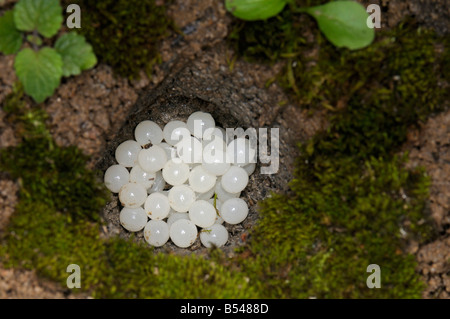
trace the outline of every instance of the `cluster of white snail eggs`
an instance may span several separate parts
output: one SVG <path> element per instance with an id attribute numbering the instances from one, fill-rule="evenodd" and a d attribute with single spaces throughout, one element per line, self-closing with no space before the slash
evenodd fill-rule
<path id="1" fill-rule="evenodd" d="M 228 230 L 223 226 L 224 222 L 232 225 L 241 223 L 248 215 L 248 205 L 240 196 L 249 181 L 249 176 L 254 172 L 256 163 L 256 150 L 245 136 L 234 138 L 228 144 L 225 130 L 217 126 L 211 114 L 199 111 L 191 114 L 186 121 L 169 121 L 162 130 L 155 122 L 148 120 L 139 123 L 134 132 L 135 140 L 127 140 L 120 144 L 115 151 L 115 158 L 118 164 L 110 166 L 105 172 L 104 181 L 107 188 L 112 192 L 118 194 L 122 207 L 119 218 L 121 225 L 130 232 L 144 231 L 144 238 L 150 245 L 158 247 L 163 245 L 170 239 L 176 246 L 184 248 L 191 246 L 199 235 L 202 244 L 206 247 L 225 245 L 228 240 Z"/>

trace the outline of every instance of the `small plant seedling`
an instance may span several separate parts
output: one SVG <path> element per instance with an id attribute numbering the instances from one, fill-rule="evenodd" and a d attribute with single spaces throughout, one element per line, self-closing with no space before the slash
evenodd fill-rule
<path id="1" fill-rule="evenodd" d="M 214 200 L 213 205 L 215 209 L 218 216 L 221 217 L 218 209 L 217 208 L 217 193 L 214 193 L 214 198 L 213 196 Z"/>
<path id="2" fill-rule="evenodd" d="M 272 17 L 280 13 L 288 2 L 288 0 L 226 0 L 225 3 L 227 10 L 231 12 L 235 16 L 243 20 L 253 21 L 258 20 L 264 20 L 268 18 Z"/>
<path id="3" fill-rule="evenodd" d="M 16 54 L 14 65 L 17 76 L 24 86 L 25 93 L 31 96 L 36 102 L 40 103 L 53 94 L 54 90 L 58 87 L 62 76 L 78 75 L 83 70 L 91 68 L 98 62 L 90 44 L 86 42 L 85 38 L 73 31 L 62 35 L 56 41 L 53 48 L 45 45 L 41 37 L 51 38 L 57 34 L 61 27 L 63 21 L 62 8 L 58 0 L 19 0 L 12 10 L 7 11 L 0 18 L 0 52 L 4 54 Z M 24 39 L 27 45 L 23 45 Z"/>
<path id="4" fill-rule="evenodd" d="M 362 5 L 354 1 L 335 1 L 322 5 L 305 8 L 297 8 L 292 4 L 294 12 L 307 13 L 315 18 L 321 31 L 331 43 L 338 47 L 346 47 L 352 50 L 361 49 L 369 45 L 373 42 L 375 36 L 374 29 L 369 27 L 367 23 L 368 14 Z M 279 14 L 290 1 L 288 0 L 225 0 L 226 9 L 240 19 L 249 21 L 264 20 Z"/>

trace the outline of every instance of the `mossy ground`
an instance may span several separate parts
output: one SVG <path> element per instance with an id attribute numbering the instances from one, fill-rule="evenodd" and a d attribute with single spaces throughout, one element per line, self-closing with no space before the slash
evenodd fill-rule
<path id="1" fill-rule="evenodd" d="M 400 145 L 405 141 L 408 128 L 435 112 L 442 110 L 449 94 L 438 83 L 448 81 L 448 75 L 443 72 L 449 60 L 448 54 L 437 54 L 439 45 L 447 46 L 449 41 L 438 37 L 431 31 L 422 29 L 409 20 L 392 30 L 379 32 L 375 43 L 363 50 L 355 51 L 334 48 L 318 31 L 314 32 L 315 43 L 310 43 L 300 35 L 297 39 L 292 33 L 303 34 L 289 8 L 279 16 L 266 22 L 242 22 L 231 33 L 230 42 L 242 57 L 271 63 L 285 59 L 286 66 L 279 76 L 280 83 L 286 87 L 297 104 L 310 109 L 325 108 L 329 110 L 330 127 L 302 146 L 294 180 L 290 183 L 293 195 L 277 195 L 262 202 L 260 224 L 253 234 L 253 240 L 249 252 L 256 259 L 250 265 L 251 273 L 263 275 L 266 271 L 266 282 L 273 283 L 272 291 L 274 297 L 285 295 L 307 297 L 372 297 L 385 298 L 420 297 L 423 286 L 415 269 L 414 256 L 403 253 L 408 240 L 413 239 L 422 243 L 432 238 L 434 231 L 424 209 L 429 180 L 423 171 L 407 171 L 402 167 L 407 155 L 402 158 L 395 155 Z M 381 265 L 383 290 L 368 290 L 364 280 L 367 266 L 373 263 Z M 280 40 L 275 46 L 268 46 L 267 38 Z M 274 263 L 285 272 L 272 271 Z M 282 38 L 270 37 L 271 33 L 282 34 Z M 317 56 L 302 53 L 318 50 Z M 267 47 L 276 51 L 265 52 Z"/>
<path id="2" fill-rule="evenodd" d="M 3 264 L 35 269 L 41 274 L 65 284 L 67 277 L 66 266 L 73 263 L 80 265 L 82 273 L 82 290 L 88 290 L 96 297 L 127 298 L 299 298 L 318 297 L 389 298 L 420 297 L 423 286 L 415 269 L 415 258 L 404 251 L 410 238 L 422 243 L 433 237 L 433 229 L 424 211 L 429 181 L 423 170 L 409 171 L 404 168 L 405 157 L 396 155 L 398 147 L 405 140 L 407 128 L 439 110 L 445 97 L 438 84 L 445 62 L 436 54 L 435 43 L 441 41 L 431 33 L 409 24 L 378 36 L 377 42 L 365 50 L 353 52 L 335 49 L 322 38 L 318 62 L 305 65 L 301 51 L 306 47 L 299 42 L 296 51 L 285 57 L 275 52 L 263 55 L 273 58 L 297 59 L 298 69 L 292 68 L 286 82 L 292 89 L 294 82 L 301 91 L 291 91 L 303 107 L 326 107 L 330 109 L 330 127 L 302 146 L 290 194 L 274 194 L 260 204 L 261 220 L 253 231 L 248 243 L 232 260 L 215 248 L 207 257 L 154 254 L 150 248 L 120 239 L 103 239 L 100 235 L 101 221 L 94 220 L 107 197 L 94 173 L 84 168 L 85 159 L 75 148 L 61 148 L 55 145 L 42 122 L 46 115 L 42 111 L 23 108 L 19 89 L 7 99 L 7 108 L 16 122 L 22 142 L 17 148 L 1 151 L 0 167 L 21 181 L 20 201 L 0 247 Z M 378 264 L 381 268 L 381 289 L 368 289 L 366 284 L 368 264 Z"/>
<path id="3" fill-rule="evenodd" d="M 307 33 L 314 29 L 315 26 L 313 20 L 305 15 L 300 15 L 293 12 L 297 8 L 301 8 L 324 4 L 328 0 L 296 0 L 294 4 L 289 4 L 279 15 L 263 21 L 254 21 L 250 22 L 236 19 L 235 18 L 231 26 L 231 30 L 228 36 L 228 41 L 238 55 L 242 58 L 253 61 L 272 63 L 282 59 L 294 57 L 303 51 L 307 42 Z"/>
<path id="4" fill-rule="evenodd" d="M 101 61 L 111 66 L 118 75 L 130 78 L 137 78 L 142 70 L 151 75 L 152 66 L 160 60 L 159 51 L 159 44 L 161 39 L 168 35 L 170 29 L 173 25 L 171 19 L 166 15 L 166 5 L 159 5 L 153 0 L 148 1 L 134 0 L 105 0 L 101 1 L 91 0 L 66 1 L 80 5 L 83 15 L 82 19 L 83 25 L 79 30 L 93 46 L 94 51 Z"/>

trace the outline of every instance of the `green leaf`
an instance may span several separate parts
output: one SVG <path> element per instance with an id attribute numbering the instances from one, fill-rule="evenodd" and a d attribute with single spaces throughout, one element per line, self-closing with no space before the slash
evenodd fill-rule
<path id="1" fill-rule="evenodd" d="M 14 23 L 13 15 L 13 11 L 7 11 L 0 19 L 0 52 L 6 54 L 13 54 L 17 52 L 20 48 L 22 44 L 22 34 L 17 29 Z"/>
<path id="2" fill-rule="evenodd" d="M 36 30 L 45 37 L 51 37 L 55 35 L 61 27 L 63 21 L 62 8 L 60 5 L 58 0 L 20 0 L 15 6 L 13 10 L 15 23 L 18 29 L 24 31 L 32 31 Z"/>
<path id="3" fill-rule="evenodd" d="M 85 37 L 74 32 L 70 32 L 61 36 L 55 43 L 55 48 L 62 57 L 63 61 L 63 75 L 65 76 L 78 75 L 83 70 L 91 68 L 97 63 L 97 59 L 90 44 L 86 42 Z"/>
<path id="4" fill-rule="evenodd" d="M 41 103 L 48 97 L 52 95 L 54 91 L 59 85 L 62 74 L 62 58 L 53 48 L 45 47 L 38 51 L 27 48 L 19 52 L 16 57 L 14 65 L 18 78 L 23 84 L 25 92 L 33 98 L 37 103 Z"/>
<path id="5" fill-rule="evenodd" d="M 252 21 L 257 20 L 263 20 L 274 16 L 281 12 L 285 6 L 288 0 L 226 0 L 225 5 L 227 10 L 240 19 Z"/>
<path id="6" fill-rule="evenodd" d="M 352 50 L 360 49 L 366 47 L 374 40 L 375 34 L 374 29 L 368 27 L 367 22 L 368 14 L 362 5 L 353 1 L 336 1 L 319 6 L 307 8 L 305 11 L 316 19 L 321 30 L 331 43 L 338 47 L 346 47 Z"/>

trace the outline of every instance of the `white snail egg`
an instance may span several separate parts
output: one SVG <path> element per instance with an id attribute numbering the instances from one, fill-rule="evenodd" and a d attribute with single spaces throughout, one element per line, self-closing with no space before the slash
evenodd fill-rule
<path id="1" fill-rule="evenodd" d="M 169 238 L 169 227 L 167 223 L 161 220 L 151 220 L 145 225 L 144 232 L 144 237 L 147 242 L 151 245 L 157 247 L 163 246 L 167 242 Z"/>
<path id="2" fill-rule="evenodd" d="M 148 194 L 161 191 L 165 188 L 166 183 L 162 175 L 162 173 L 161 171 L 157 171 L 155 174 L 155 179 L 153 184 L 152 187 L 147 189 Z"/>
<path id="3" fill-rule="evenodd" d="M 202 193 L 196 193 L 197 199 L 198 200 L 208 200 L 212 198 L 214 194 L 215 190 L 215 187 L 212 187 L 211 189 L 206 192 Z"/>
<path id="4" fill-rule="evenodd" d="M 162 168 L 162 173 L 163 177 L 167 183 L 174 186 L 184 184 L 189 177 L 190 173 L 190 169 L 188 164 L 181 162 L 176 162 L 170 159 L 165 165 L 163 169 Z"/>
<path id="5" fill-rule="evenodd" d="M 168 197 L 170 205 L 175 211 L 180 212 L 187 212 L 192 204 L 195 202 L 196 196 L 194 191 L 188 186 L 183 184 L 181 185 L 173 186 L 169 191 Z"/>
<path id="6" fill-rule="evenodd" d="M 200 240 L 203 245 L 208 248 L 212 247 L 213 245 L 217 247 L 221 247 L 221 246 L 225 245 L 228 240 L 228 232 L 224 226 L 219 224 L 215 224 L 210 227 L 206 228 L 204 228 L 200 233 Z"/>
<path id="7" fill-rule="evenodd" d="M 221 139 L 215 139 L 212 141 L 202 141 L 204 147 L 203 148 L 203 156 L 208 155 L 213 156 L 215 155 L 215 151 L 219 150 L 226 153 L 226 151 L 227 147 L 225 142 Z M 227 159 L 224 155 L 223 161 L 226 163 Z"/>
<path id="8" fill-rule="evenodd" d="M 170 212 L 168 219 L 167 218 L 167 223 L 169 226 L 169 227 L 176 221 L 181 219 L 185 219 L 189 220 L 189 216 L 188 213 L 186 213 L 172 212 L 171 214 Z"/>
<path id="9" fill-rule="evenodd" d="M 176 221 L 171 225 L 170 230 L 170 238 L 175 245 L 182 248 L 186 248 L 192 245 L 195 241 L 198 233 L 196 225 L 190 220 L 185 219 L 181 219 Z"/>
<path id="10" fill-rule="evenodd" d="M 154 183 L 156 175 L 155 173 L 152 173 L 144 171 L 139 164 L 136 164 L 131 170 L 129 174 L 130 174 L 130 182 L 138 183 L 142 185 L 146 189 L 148 189 L 152 187 Z"/>
<path id="11" fill-rule="evenodd" d="M 226 173 L 230 167 L 230 163 L 226 163 L 226 153 L 220 150 L 216 150 L 215 152 L 214 150 L 214 155 L 208 154 L 204 151 L 203 157 L 203 161 L 202 165 L 205 170 L 206 171 L 216 176 L 220 176 Z"/>
<path id="12" fill-rule="evenodd" d="M 246 171 L 242 167 L 236 166 L 231 166 L 227 172 L 222 176 L 221 180 L 221 184 L 224 190 L 230 193 L 236 193 L 240 192 L 245 189 L 249 181 L 249 177 Z"/>
<path id="13" fill-rule="evenodd" d="M 142 146 L 144 146 L 150 143 L 154 145 L 161 143 L 163 137 L 163 133 L 160 127 L 155 122 L 148 120 L 140 122 L 135 129 L 135 138 L 137 142 Z"/>
<path id="14" fill-rule="evenodd" d="M 250 163 L 242 167 L 247 173 L 249 177 L 254 172 L 256 168 L 256 164 L 254 163 Z"/>
<path id="15" fill-rule="evenodd" d="M 146 200 L 147 196 L 147 192 L 145 188 L 141 184 L 135 183 L 128 183 L 121 187 L 119 194 L 119 199 L 124 207 L 136 208 L 141 206 Z"/>
<path id="16" fill-rule="evenodd" d="M 217 194 L 217 198 L 221 201 L 223 202 L 231 198 L 236 198 L 240 196 L 241 194 L 240 192 L 236 193 L 231 193 L 224 190 L 222 186 L 222 178 L 219 178 L 215 186 L 215 193 Z"/>
<path id="17" fill-rule="evenodd" d="M 220 216 L 224 219 L 223 220 L 229 224 L 234 225 L 241 223 L 247 217 L 248 213 L 248 206 L 246 202 L 241 198 L 231 198 L 223 202 L 220 212 Z"/>
<path id="18" fill-rule="evenodd" d="M 224 221 L 230 224 L 238 224 L 245 220 L 248 214 L 248 205 L 243 199 L 239 198 L 233 198 L 227 200 L 222 204 L 220 214 Z"/>
<path id="19" fill-rule="evenodd" d="M 163 130 L 163 135 L 166 142 L 170 145 L 174 145 L 178 143 L 183 137 L 184 136 L 183 132 L 188 129 L 187 128 L 187 124 L 181 121 L 169 121 L 165 126 Z"/>
<path id="20" fill-rule="evenodd" d="M 191 114 L 188 118 L 187 123 L 187 127 L 191 133 L 191 134 L 200 139 L 202 139 L 204 132 L 209 128 L 214 128 L 215 126 L 215 121 L 211 114 L 204 112 L 199 111 Z"/>
<path id="21" fill-rule="evenodd" d="M 204 200 L 199 200 L 194 202 L 189 209 L 189 216 L 190 220 L 194 222 L 198 226 L 203 228 L 212 226 L 215 222 L 216 218 L 216 211 L 214 207 L 208 202 Z"/>
<path id="22" fill-rule="evenodd" d="M 153 220 L 161 220 L 167 217 L 170 211 L 170 206 L 168 197 L 162 193 L 158 192 L 149 195 L 146 200 L 144 206 L 145 211 L 149 217 Z"/>
<path id="23" fill-rule="evenodd" d="M 202 144 L 197 138 L 190 136 L 191 137 L 184 138 L 176 144 L 177 154 L 180 159 L 185 163 L 190 164 L 197 163 L 201 163 L 203 151 Z"/>
<path id="24" fill-rule="evenodd" d="M 121 187 L 128 183 L 129 181 L 129 173 L 127 169 L 123 166 L 121 165 L 111 165 L 105 172 L 104 178 L 104 182 L 106 186 L 110 191 L 114 193 L 118 193 L 120 191 Z"/>
<path id="25" fill-rule="evenodd" d="M 200 193 L 204 193 L 208 191 L 215 186 L 216 180 L 217 179 L 215 175 L 209 173 L 203 169 L 202 165 L 197 165 L 199 166 L 194 167 L 190 173 L 189 178 L 189 184 L 194 191 Z"/>
<path id="26" fill-rule="evenodd" d="M 147 215 L 142 207 L 133 208 L 125 207 L 120 211 L 119 218 L 120 224 L 127 230 L 131 232 L 135 232 L 139 231 L 143 229 L 147 223 L 148 218 Z"/>
<path id="27" fill-rule="evenodd" d="M 157 144 L 157 145 L 164 149 L 165 153 L 166 151 L 167 158 L 168 160 L 179 157 L 177 155 L 176 149 L 175 147 L 164 142 Z"/>
<path id="28" fill-rule="evenodd" d="M 127 140 L 122 143 L 116 148 L 115 155 L 116 160 L 119 164 L 124 166 L 127 167 L 133 167 L 137 162 L 138 155 L 141 149 L 141 147 L 136 141 L 132 140 Z"/>
<path id="29" fill-rule="evenodd" d="M 150 172 L 155 172 L 161 170 L 164 166 L 168 159 L 166 153 L 163 148 L 157 145 L 154 145 L 148 149 L 143 149 L 139 152 L 138 159 L 139 164 L 143 170 Z"/>
<path id="30" fill-rule="evenodd" d="M 227 152 L 227 158 L 229 163 L 232 163 L 238 165 L 245 165 L 249 163 L 253 163 L 256 162 L 256 150 L 250 146 L 250 140 L 243 138 L 236 138 L 228 144 L 226 154 Z"/>
<path id="31" fill-rule="evenodd" d="M 215 128 L 210 127 L 206 129 L 205 130 L 203 134 L 203 141 L 207 142 L 207 143 L 215 140 L 216 138 L 225 141 L 226 139 L 226 133 L 225 129 L 216 126 Z"/>

